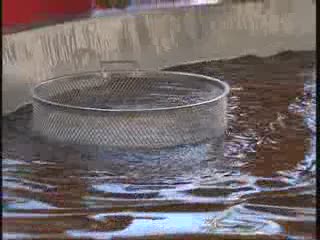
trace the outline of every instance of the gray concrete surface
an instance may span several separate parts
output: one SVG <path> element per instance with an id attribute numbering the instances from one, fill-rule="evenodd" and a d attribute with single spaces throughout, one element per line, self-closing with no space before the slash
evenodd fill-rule
<path id="1" fill-rule="evenodd" d="M 237 1 L 225 0 L 219 4 L 210 6 L 202 6 L 160 10 L 152 10 L 130 13 L 129 12 L 108 16 L 84 19 L 80 21 L 70 22 L 2 36 L 3 40 L 3 115 L 13 111 L 18 107 L 31 101 L 30 91 L 35 84 L 50 78 L 72 73 L 99 69 L 99 60 L 115 60 L 134 59 L 140 63 L 141 68 L 156 69 L 187 62 L 223 58 L 228 58 L 251 54 L 262 56 L 270 55 L 287 50 L 315 50 L 315 5 L 313 0 L 273 0 L 241 2 Z"/>

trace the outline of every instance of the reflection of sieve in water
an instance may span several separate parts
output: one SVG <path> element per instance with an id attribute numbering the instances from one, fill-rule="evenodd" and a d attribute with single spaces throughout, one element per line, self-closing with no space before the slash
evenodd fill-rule
<path id="1" fill-rule="evenodd" d="M 204 141 L 222 135 L 226 125 L 225 113 L 226 109 L 226 96 L 229 90 L 226 84 L 218 80 L 201 75 L 161 71 L 115 70 L 111 71 L 93 72 L 64 76 L 42 83 L 35 87 L 33 94 L 34 104 L 34 130 L 42 135 L 55 140 L 80 144 L 97 145 L 125 148 L 160 148 L 185 144 L 191 144 Z"/>
<path id="2" fill-rule="evenodd" d="M 222 164 L 224 170 L 227 169 L 224 160 L 224 136 L 197 144 L 185 145 L 176 147 L 164 148 L 157 150 L 136 149 L 132 150 L 116 149 L 107 149 L 103 147 L 92 146 L 74 145 L 68 149 L 77 153 L 77 157 L 63 160 L 65 164 L 75 166 L 93 171 L 99 170 L 100 171 L 104 170 L 114 176 L 123 176 L 137 184 L 169 182 L 175 183 L 180 180 L 184 182 L 198 180 L 205 176 L 212 176 L 216 170 L 221 168 Z"/>

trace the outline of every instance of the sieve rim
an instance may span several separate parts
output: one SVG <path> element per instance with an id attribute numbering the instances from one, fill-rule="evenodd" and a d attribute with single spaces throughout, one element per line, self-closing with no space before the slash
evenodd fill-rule
<path id="1" fill-rule="evenodd" d="M 60 108 L 72 110 L 84 111 L 101 112 L 143 112 L 158 111 L 171 110 L 175 110 L 194 107 L 216 102 L 225 97 L 229 94 L 230 88 L 228 84 L 216 78 L 207 76 L 200 74 L 188 73 L 184 72 L 166 71 L 155 71 L 137 70 L 132 71 L 121 71 L 124 72 L 133 72 L 154 73 L 158 73 L 172 75 L 178 75 L 183 76 L 196 77 L 202 80 L 206 80 L 214 82 L 222 87 L 223 91 L 220 95 L 214 98 L 196 103 L 177 106 L 167 107 L 162 107 L 134 109 L 112 109 L 96 108 L 76 106 L 68 104 L 63 104 L 48 100 L 38 96 L 36 92 L 38 88 L 42 86 L 58 80 L 62 80 L 68 77 L 72 77 L 81 76 L 89 74 L 96 74 L 100 72 L 96 71 L 92 71 L 84 72 L 73 74 L 68 74 L 57 77 L 51 78 L 46 81 L 42 82 L 38 84 L 32 89 L 31 94 L 33 99 L 45 104 Z"/>

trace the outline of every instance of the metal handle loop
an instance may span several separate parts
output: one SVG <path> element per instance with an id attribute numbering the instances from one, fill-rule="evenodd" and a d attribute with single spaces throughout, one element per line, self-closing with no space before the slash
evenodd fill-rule
<path id="1" fill-rule="evenodd" d="M 108 74 L 108 72 L 117 72 L 122 71 L 135 70 L 139 69 L 139 65 L 137 61 L 129 60 L 118 60 L 116 61 L 100 61 L 100 67 L 103 78 L 104 76 L 105 78 Z"/>

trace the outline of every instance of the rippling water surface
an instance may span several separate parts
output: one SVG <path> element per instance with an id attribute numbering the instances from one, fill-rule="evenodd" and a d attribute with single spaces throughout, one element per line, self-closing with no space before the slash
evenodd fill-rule
<path id="1" fill-rule="evenodd" d="M 114 152 L 98 154 L 95 158 L 74 146 L 51 144 L 30 135 L 31 106 L 27 106 L 3 119 L 3 220 L 4 239 L 109 239 L 132 238 L 159 239 L 291 239 L 315 239 L 315 97 L 314 52 L 285 52 L 272 57 L 260 58 L 252 56 L 173 67 L 172 70 L 200 73 L 217 77 L 229 83 L 231 87 L 228 103 L 228 127 L 223 144 L 219 145 L 222 154 L 213 157 L 211 150 L 217 147 L 215 143 L 181 147 L 157 154 Z"/>

